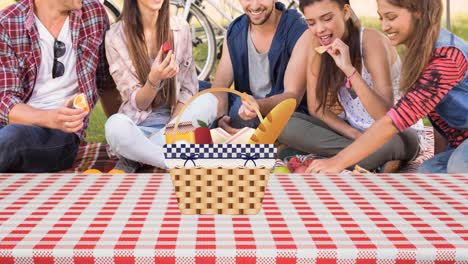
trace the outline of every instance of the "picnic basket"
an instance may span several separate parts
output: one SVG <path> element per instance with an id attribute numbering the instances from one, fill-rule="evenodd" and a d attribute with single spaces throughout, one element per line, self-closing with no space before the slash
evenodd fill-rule
<path id="1" fill-rule="evenodd" d="M 168 165 L 179 208 L 182 214 L 226 214 L 230 215 L 247 214 L 257 214 L 261 208 L 271 169 L 274 164 L 274 158 L 276 151 L 275 145 L 261 144 L 194 144 L 186 145 L 166 144 L 164 148 L 166 161 Z M 201 92 L 191 98 L 185 105 L 175 123 L 174 130 L 176 134 L 182 114 L 193 100 L 206 93 L 217 92 L 225 92 L 232 93 L 242 96 L 241 92 L 226 88 L 212 88 Z M 169 160 L 178 158 L 185 163 L 178 165 L 170 164 Z M 245 161 L 244 165 L 236 166 L 228 158 L 235 158 L 234 161 L 239 160 Z M 196 166 L 195 162 L 200 159 L 204 160 L 204 166 Z M 262 120 L 260 113 L 256 111 L 258 117 Z M 222 160 L 221 164 L 215 161 Z M 213 161 L 213 166 L 208 165 Z M 256 152 L 252 156 L 252 151 Z"/>

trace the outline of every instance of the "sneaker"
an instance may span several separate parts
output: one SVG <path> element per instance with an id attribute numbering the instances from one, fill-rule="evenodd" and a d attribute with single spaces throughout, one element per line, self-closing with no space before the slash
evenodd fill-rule
<path id="1" fill-rule="evenodd" d="M 119 159 L 113 170 L 116 171 L 122 171 L 126 173 L 134 173 L 141 167 L 142 167 L 141 163 L 127 159 L 121 156 L 119 156 Z"/>

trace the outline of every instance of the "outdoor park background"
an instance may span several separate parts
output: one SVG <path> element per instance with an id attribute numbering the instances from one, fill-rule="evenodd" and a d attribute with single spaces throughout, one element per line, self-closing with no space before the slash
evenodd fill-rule
<path id="1" fill-rule="evenodd" d="M 451 4 L 450 8 L 451 14 L 451 30 L 457 35 L 468 41 L 468 0 L 451 0 Z M 360 17 L 361 21 L 365 27 L 370 27 L 380 29 L 377 13 L 376 0 L 351 0 L 351 4 L 356 14 Z M 105 115 L 100 104 L 99 103 L 91 114 L 90 124 L 87 130 L 87 134 L 86 141 L 91 142 L 105 142 L 104 131 L 104 126 L 106 119 Z M 0 10 L 15 2 L 12 0 L 0 0 Z M 121 7 L 124 0 L 111 0 L 116 4 Z M 443 24 L 445 27 L 445 17 L 444 15 Z M 219 1 L 223 4 L 224 0 Z M 238 0 L 230 0 L 234 2 Z M 208 7 L 207 12 L 210 11 Z"/>

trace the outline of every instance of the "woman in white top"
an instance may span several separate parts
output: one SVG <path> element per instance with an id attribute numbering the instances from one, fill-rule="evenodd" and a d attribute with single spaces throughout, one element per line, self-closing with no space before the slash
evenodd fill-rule
<path id="1" fill-rule="evenodd" d="M 349 0 L 300 0 L 300 7 L 309 26 L 309 33 L 313 35 L 314 41 L 311 45 L 307 74 L 307 91 L 308 109 L 311 115 L 295 114 L 281 135 L 280 141 L 298 150 L 323 156 L 332 156 L 350 144 L 364 132 L 377 119 L 385 115 L 392 106 L 399 87 L 400 68 L 401 64 L 397 53 L 384 35 L 375 30 L 361 28 L 360 24 L 350 7 Z M 417 134 L 414 130 L 408 130 L 394 137 L 392 141 L 369 157 L 359 162 L 360 166 L 369 170 L 382 170 L 382 165 L 390 161 L 408 161 L 417 156 L 419 149 Z M 332 106 L 338 100 L 345 112 L 337 114 L 331 110 Z M 320 54 L 315 49 L 323 46 L 324 53 Z M 349 78 L 353 78 L 352 86 Z"/>

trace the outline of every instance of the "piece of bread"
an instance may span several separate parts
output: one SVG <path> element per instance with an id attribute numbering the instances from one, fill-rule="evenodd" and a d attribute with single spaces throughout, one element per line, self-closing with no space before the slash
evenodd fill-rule
<path id="1" fill-rule="evenodd" d="M 211 129 L 210 131 L 213 142 L 213 144 L 222 144 L 226 142 L 231 136 L 230 134 L 223 129 L 218 127 L 219 128 Z"/>
<path id="2" fill-rule="evenodd" d="M 249 127 L 245 127 L 229 138 L 225 143 L 228 144 L 247 144 L 255 131 L 255 129 Z"/>
<path id="3" fill-rule="evenodd" d="M 292 98 L 283 101 L 274 108 L 271 111 L 263 120 L 257 128 L 254 133 L 251 137 L 248 143 L 251 144 L 274 144 L 277 139 L 289 120 L 293 113 L 296 107 L 296 100 Z"/>
<path id="4" fill-rule="evenodd" d="M 316 47 L 315 50 L 317 53 L 321 54 L 325 53 L 328 49 L 328 47 L 326 46 L 318 46 L 320 47 Z"/>

